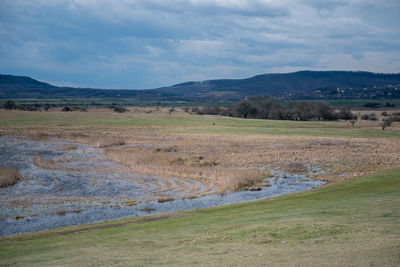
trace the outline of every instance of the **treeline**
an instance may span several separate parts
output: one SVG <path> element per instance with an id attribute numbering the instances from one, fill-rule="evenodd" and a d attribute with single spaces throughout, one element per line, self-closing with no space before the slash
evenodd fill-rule
<path id="1" fill-rule="evenodd" d="M 252 97 L 227 107 L 210 107 L 194 108 L 193 111 L 198 114 L 220 115 L 227 116 L 245 118 L 265 119 L 276 120 L 296 120 L 300 121 L 315 120 L 320 120 L 329 121 L 341 119 L 344 120 L 349 120 L 356 119 L 356 116 L 347 108 L 343 108 L 337 111 L 328 103 L 322 102 L 309 102 L 283 103 L 277 99 L 276 99 L 266 95 L 261 97 Z"/>
<path id="2" fill-rule="evenodd" d="M 86 105 L 82 105 L 76 104 L 72 105 L 54 104 L 47 104 L 49 103 L 43 104 L 38 103 L 28 104 L 17 104 L 13 101 L 11 100 L 7 100 L 9 101 L 4 102 L 2 106 L 4 109 L 8 110 L 12 110 L 35 111 L 49 111 L 50 109 L 61 108 L 61 111 L 65 112 L 69 112 L 78 111 L 84 112 L 88 111 L 88 110 L 90 106 Z M 115 112 L 122 113 L 123 113 L 130 110 L 125 107 L 120 105 L 113 103 L 110 105 L 105 105 L 101 106 L 101 107 L 113 109 Z"/>

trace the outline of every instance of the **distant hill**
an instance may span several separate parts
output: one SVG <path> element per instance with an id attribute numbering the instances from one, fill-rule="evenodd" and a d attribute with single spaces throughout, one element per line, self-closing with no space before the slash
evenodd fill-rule
<path id="1" fill-rule="evenodd" d="M 265 74 L 243 79 L 229 79 L 211 80 L 199 82 L 188 82 L 167 87 L 145 90 L 116 90 L 83 88 L 61 87 L 55 86 L 26 77 L 7 75 L 0 75 L 0 98 L 4 99 L 25 98 L 134 98 L 140 100 L 149 100 L 153 101 L 170 100 L 205 101 L 215 100 L 219 101 L 230 100 L 239 100 L 246 97 L 267 94 L 284 99 L 332 99 L 355 98 L 366 99 L 389 98 L 400 98 L 400 74 L 382 74 L 367 72 L 329 71 L 300 71 L 286 74 Z"/>
<path id="2" fill-rule="evenodd" d="M 133 90 L 116 90 L 98 89 L 84 88 L 62 87 L 55 86 L 42 82 L 36 80 L 29 77 L 8 75 L 0 75 L 0 99 L 7 99 L 30 98 L 42 99 L 40 98 L 91 98 L 116 98 L 121 96 L 121 94 L 125 97 L 136 97 L 140 92 Z"/>

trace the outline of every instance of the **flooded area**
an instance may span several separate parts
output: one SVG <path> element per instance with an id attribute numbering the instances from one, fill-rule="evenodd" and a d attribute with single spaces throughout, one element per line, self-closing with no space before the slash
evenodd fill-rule
<path id="1" fill-rule="evenodd" d="M 272 177 L 265 178 L 268 186 L 256 188 L 252 191 L 244 191 L 222 194 L 216 194 L 214 187 L 192 179 L 170 178 L 135 174 L 128 171 L 122 166 L 107 160 L 102 153 L 103 148 L 96 148 L 85 144 L 70 142 L 61 139 L 35 140 L 23 137 L 0 136 L 0 165 L 18 168 L 23 177 L 21 181 L 10 187 L 0 188 L 0 236 L 8 236 L 21 233 L 31 232 L 68 226 L 98 222 L 123 218 L 218 206 L 267 198 L 307 190 L 324 184 L 324 182 L 309 178 L 305 175 L 293 175 L 280 171 L 271 170 Z M 308 174 L 325 171 L 308 165 Z"/>

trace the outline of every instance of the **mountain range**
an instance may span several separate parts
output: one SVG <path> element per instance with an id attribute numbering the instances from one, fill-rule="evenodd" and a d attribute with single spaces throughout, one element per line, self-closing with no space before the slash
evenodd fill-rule
<path id="1" fill-rule="evenodd" d="M 291 73 L 279 74 L 264 74 L 244 79 L 225 79 L 201 81 L 202 82 L 193 81 L 160 88 L 142 90 L 81 88 L 56 86 L 24 76 L 0 75 L 0 99 L 7 99 L 32 98 L 39 99 L 84 98 L 132 98 L 142 101 L 160 101 L 173 100 L 196 101 L 231 101 L 240 100 L 250 96 L 264 95 L 266 94 L 286 100 L 297 99 L 334 99 L 355 98 L 366 99 L 389 98 L 400 98 L 400 73 L 394 74 L 388 74 L 365 72 L 337 71 L 300 71 Z"/>

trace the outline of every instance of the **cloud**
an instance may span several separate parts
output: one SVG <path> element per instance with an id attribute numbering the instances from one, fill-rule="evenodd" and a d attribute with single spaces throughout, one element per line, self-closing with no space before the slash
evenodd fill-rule
<path id="1" fill-rule="evenodd" d="M 306 0 L 254 0 L 250 1 L 228 0 L 121 0 L 117 1 L 95 0 L 44 0 L 18 1 L 4 0 L 0 12 L 0 73 L 27 75 L 43 80 L 108 88 L 152 88 L 187 81 L 220 78 L 239 78 L 267 72 L 277 72 L 304 69 L 324 70 L 331 69 L 367 70 L 381 72 L 398 72 L 400 68 L 399 54 L 400 40 L 399 19 L 400 3 L 395 0 L 374 1 L 370 0 L 336 0 L 328 1 Z"/>

